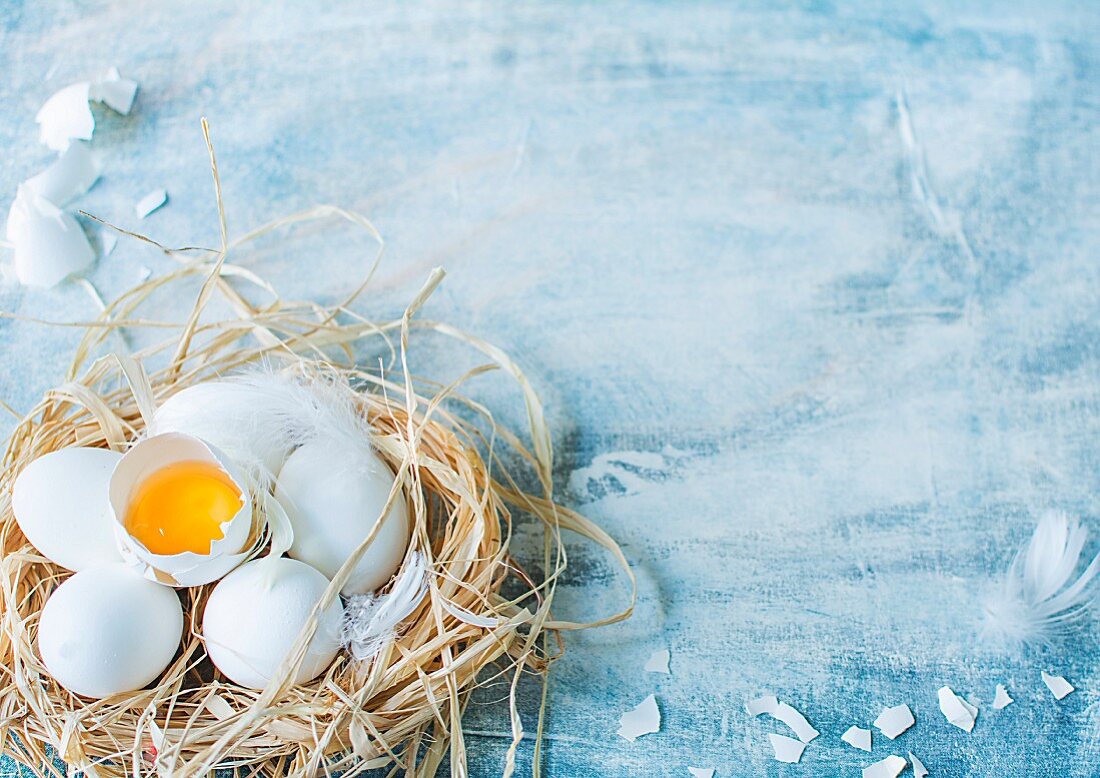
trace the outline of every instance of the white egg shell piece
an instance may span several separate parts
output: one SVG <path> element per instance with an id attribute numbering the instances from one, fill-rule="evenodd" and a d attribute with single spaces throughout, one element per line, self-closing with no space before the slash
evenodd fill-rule
<path id="1" fill-rule="evenodd" d="M 111 474 L 121 458 L 120 454 L 106 449 L 82 447 L 72 447 L 48 453 L 32 461 L 17 475 L 12 492 L 12 508 L 17 523 L 29 542 L 44 556 L 56 564 L 73 572 L 97 565 L 122 561 L 115 539 L 113 518 L 108 496 Z"/>
<path id="2" fill-rule="evenodd" d="M 288 555 L 312 565 L 331 580 L 354 551 L 369 535 L 381 515 L 395 481 L 394 473 L 378 454 L 368 447 L 321 440 L 300 446 L 289 456 L 278 476 L 275 495 L 286 512 L 295 535 Z M 401 564 L 409 541 L 410 525 L 405 495 L 399 492 L 371 544 L 365 550 L 342 589 L 345 596 L 373 592 L 386 584 Z"/>
<path id="3" fill-rule="evenodd" d="M 79 82 L 70 85 L 53 94 L 41 107 L 35 117 L 35 121 L 40 125 L 40 140 L 52 149 L 61 151 L 67 148 L 73 139 L 91 140 L 95 126 L 94 118 L 89 106 L 91 86 L 90 82 Z"/>
<path id="4" fill-rule="evenodd" d="M 183 614 L 179 598 L 173 590 L 142 578 L 121 562 L 79 571 L 60 585 L 48 599 L 39 619 L 38 630 L 39 653 L 50 675 L 66 689 L 81 696 L 99 698 L 140 689 L 154 681 L 171 662 L 179 646 L 183 629 Z"/>
<path id="5" fill-rule="evenodd" d="M 26 187 L 56 206 L 63 206 L 89 189 L 100 176 L 100 162 L 87 143 L 75 141 L 64 151 L 59 154 L 57 159 L 43 171 L 24 182 Z"/>
<path id="6" fill-rule="evenodd" d="M 110 484 L 110 501 L 113 513 L 114 528 L 123 559 L 147 579 L 171 586 L 184 587 L 198 586 L 217 580 L 246 560 L 255 549 L 248 543 L 252 527 L 252 501 L 246 482 L 232 462 L 219 451 L 198 438 L 178 433 L 167 433 L 143 439 L 122 456 L 115 469 Z M 223 538 L 212 541 L 208 555 L 188 551 L 170 555 L 153 554 L 126 530 L 125 521 L 128 506 L 137 489 L 148 476 L 170 465 L 186 461 L 211 462 L 226 472 L 242 494 L 242 507 L 232 518 L 221 525 Z"/>
<path id="7" fill-rule="evenodd" d="M 203 614 L 202 631 L 207 653 L 214 664 L 225 676 L 238 685 L 256 689 L 264 688 L 290 653 L 298 637 L 329 584 L 329 580 L 313 567 L 297 560 L 269 556 L 243 564 L 218 583 L 210 595 Z M 316 630 L 294 677 L 294 684 L 306 683 L 321 674 L 331 663 L 339 650 L 343 618 L 343 608 L 338 596 L 321 614 Z"/>
<path id="8" fill-rule="evenodd" d="M 271 434 L 266 406 L 258 403 L 254 387 L 230 381 L 208 381 L 185 388 L 167 399 L 159 406 L 149 427 L 149 433 L 154 435 L 172 432 L 178 432 L 201 438 L 244 467 L 262 466 L 272 475 L 278 472 L 290 450 L 280 436 Z"/>
<path id="9" fill-rule="evenodd" d="M 25 185 L 21 185 L 10 208 L 6 229 L 7 236 L 14 249 L 13 266 L 19 282 L 27 286 L 51 287 L 90 265 L 95 260 L 95 253 L 83 230 L 71 214 L 61 209 Z"/>

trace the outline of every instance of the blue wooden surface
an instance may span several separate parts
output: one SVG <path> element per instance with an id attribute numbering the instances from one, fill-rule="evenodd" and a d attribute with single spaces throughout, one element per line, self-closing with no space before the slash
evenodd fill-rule
<path id="1" fill-rule="evenodd" d="M 769 3 L 289 4 L 6 3 L 0 5 L 0 206 L 50 155 L 37 143 L 33 114 L 52 90 L 114 64 L 143 85 L 131 117 L 98 112 L 95 145 L 107 159 L 106 174 L 80 207 L 133 227 L 132 203 L 153 187 L 166 187 L 171 203 L 139 226 L 167 244 L 217 242 L 198 116 L 212 121 L 234 231 L 320 201 L 368 210 L 388 238 L 388 260 L 363 312 L 387 316 L 399 310 L 435 263 L 452 274 L 427 311 L 499 343 L 518 357 L 547 401 L 560 450 L 559 487 L 623 541 L 641 582 L 638 615 L 625 625 L 571 637 L 551 681 L 545 769 L 548 776 L 687 776 L 686 766 L 717 767 L 719 776 L 852 776 L 873 759 L 913 750 L 937 776 L 1090 776 L 1100 774 L 1100 649 L 1090 628 L 1050 650 L 1003 658 L 975 641 L 979 597 L 1046 506 L 1065 507 L 1100 529 L 1100 391 L 1098 94 L 1100 13 L 1088 2 Z M 333 300 L 359 277 L 364 246 L 345 234 L 267 250 L 255 263 L 287 296 Z M 60 378 L 76 332 L 0 322 L 0 396 L 21 410 Z M 773 762 L 765 733 L 784 729 L 745 716 L 743 699 L 769 689 L 801 708 L 823 733 L 796 767 Z M 619 608 L 624 585 L 604 556 L 576 544 L 560 610 L 577 618 Z M 472 776 L 498 775 L 509 739 L 501 689 L 483 695 L 467 716 Z M 30 316 L 82 319 L 94 311 L 79 288 L 34 291 L 0 285 L 0 308 Z M 849 724 L 869 725 L 884 704 L 911 704 L 918 724 L 894 744 L 877 738 L 872 758 L 838 741 Z M 143 265 L 164 271 L 168 260 L 126 242 L 90 276 L 107 297 L 135 283 Z M 619 714 L 655 691 L 665 719 L 661 732 L 630 744 L 614 736 Z M 946 683 L 983 705 L 972 735 L 949 727 L 936 708 L 935 689 Z M 463 360 L 427 341 L 413 359 L 418 372 L 450 378 Z M 474 389 L 507 419 L 521 421 L 515 395 L 488 381 Z M 1057 705 L 1038 681 L 1040 668 L 1063 672 L 1080 690 Z M 672 676 L 642 674 L 640 665 L 658 646 L 672 649 Z M 1006 683 L 1018 702 L 999 714 L 989 708 L 996 682 Z M 908 109 L 915 144 L 907 146 L 898 96 Z M 538 556 L 531 534 L 520 533 L 520 550 Z M 523 695 L 529 730 L 537 689 Z M 521 771 L 528 771 L 533 748 L 524 743 Z"/>

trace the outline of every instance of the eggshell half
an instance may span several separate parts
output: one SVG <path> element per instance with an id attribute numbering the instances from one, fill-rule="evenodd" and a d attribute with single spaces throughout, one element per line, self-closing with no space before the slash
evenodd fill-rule
<path id="1" fill-rule="evenodd" d="M 45 454 L 28 464 L 16 478 L 12 494 L 12 507 L 18 525 L 28 540 L 41 554 L 62 567 L 75 571 L 106 563 L 121 561 L 114 534 L 114 523 L 108 496 L 108 489 L 112 472 L 122 457 L 118 453 L 101 448 L 72 447 Z"/>
<path id="2" fill-rule="evenodd" d="M 217 580 L 246 560 L 255 549 L 248 543 L 252 528 L 252 499 L 245 481 L 231 462 L 217 450 L 198 438 L 180 433 L 167 433 L 143 439 L 121 457 L 112 475 L 109 492 L 115 531 L 122 557 L 145 578 L 170 586 L 181 587 L 197 586 Z M 129 502 L 145 478 L 167 466 L 181 461 L 203 461 L 212 463 L 226 472 L 242 494 L 243 506 L 231 519 L 220 526 L 224 537 L 212 542 L 208 555 L 187 552 L 171 555 L 154 554 L 127 532 L 124 521 Z"/>
<path id="3" fill-rule="evenodd" d="M 157 678 L 170 663 L 178 648 L 183 631 L 183 612 L 178 596 L 170 589 L 143 579 L 121 562 L 80 571 L 62 583 L 47 600 L 38 622 L 38 643 L 40 656 L 53 678 L 72 693 L 87 697 L 101 698 L 142 688 Z"/>
<path id="4" fill-rule="evenodd" d="M 72 216 L 38 194 L 26 185 L 20 185 L 10 209 L 6 229 L 8 238 L 14 248 L 13 264 L 16 276 L 21 283 L 28 286 L 51 287 L 90 265 L 95 260 L 95 253 L 83 230 Z"/>
<path id="5" fill-rule="evenodd" d="M 329 580 L 310 565 L 291 559 L 269 556 L 243 564 L 219 582 L 208 599 L 203 616 L 203 637 L 208 656 L 219 670 L 237 685 L 258 689 L 266 686 L 289 653 L 313 610 L 329 584 Z M 308 682 L 323 672 L 333 660 L 339 648 L 344 609 L 337 597 L 323 613 L 294 679 L 295 684 Z"/>

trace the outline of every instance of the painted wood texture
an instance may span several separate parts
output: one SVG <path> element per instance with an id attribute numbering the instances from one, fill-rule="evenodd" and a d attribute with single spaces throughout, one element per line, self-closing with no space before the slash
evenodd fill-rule
<path id="1" fill-rule="evenodd" d="M 687 766 L 716 767 L 720 776 L 858 775 L 860 766 L 910 749 L 938 776 L 1091 776 L 1100 773 L 1098 644 L 1092 626 L 1049 650 L 1004 658 L 975 642 L 981 595 L 1029 533 L 1038 510 L 1064 507 L 1099 529 L 1100 331 L 1097 6 L 1084 3 L 392 3 L 5 3 L 0 6 L 0 206 L 50 157 L 37 142 L 33 114 L 54 89 L 114 65 L 143 85 L 131 117 L 96 111 L 105 176 L 78 206 L 172 244 L 216 244 L 217 227 L 198 119 L 209 116 L 219 153 L 233 232 L 320 201 L 368 211 L 388 239 L 387 259 L 362 313 L 397 313 L 436 263 L 451 273 L 425 314 L 456 323 L 512 351 L 546 399 L 558 444 L 560 490 L 622 540 L 640 578 L 638 614 L 624 625 L 568 637 L 551 679 L 543 766 L 548 776 L 687 776 Z M 250 261 L 286 295 L 332 301 L 360 279 L 370 246 L 348 231 L 267 244 Z M 21 411 L 62 378 L 74 331 L 0 321 L 0 396 Z M 575 543 L 559 610 L 575 619 L 619 608 L 625 587 L 606 557 Z M 786 729 L 747 717 L 743 700 L 768 689 L 799 707 L 823 733 L 796 766 L 773 762 L 766 734 Z M 471 776 L 499 775 L 509 738 L 505 687 L 489 688 L 467 714 Z M 94 314 L 82 289 L 27 290 L 0 285 L 0 310 L 68 321 Z M 90 277 L 108 298 L 170 261 L 126 241 Z M 849 724 L 868 726 L 885 705 L 910 704 L 918 722 L 894 744 L 878 736 L 871 756 L 839 741 Z M 631 744 L 615 736 L 619 714 L 655 692 L 664 718 L 662 731 Z M 950 727 L 936 708 L 936 689 L 947 683 L 982 706 L 972 735 Z M 449 380 L 468 360 L 443 344 L 420 341 L 412 361 L 417 372 Z M 507 421 L 522 422 L 516 393 L 489 379 L 472 388 Z M 156 186 L 168 189 L 170 204 L 139 224 L 132 203 Z M 1058 704 L 1041 684 L 1040 669 L 1062 673 L 1080 689 Z M 672 649 L 672 676 L 642 673 L 643 662 L 660 646 Z M 525 725 L 533 733 L 539 688 L 523 688 Z M 990 708 L 998 681 L 1018 702 L 1000 713 Z M 519 555 L 539 558 L 533 531 L 520 530 Z M 185 300 L 171 299 L 157 315 L 181 317 Z M 531 740 L 520 746 L 521 773 L 530 772 Z"/>

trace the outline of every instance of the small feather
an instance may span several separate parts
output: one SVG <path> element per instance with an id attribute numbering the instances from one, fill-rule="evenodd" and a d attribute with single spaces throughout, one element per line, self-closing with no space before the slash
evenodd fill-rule
<path id="1" fill-rule="evenodd" d="M 180 432 L 198 437 L 219 449 L 241 466 L 261 485 L 270 485 L 291 450 L 313 440 L 326 440 L 335 445 L 371 447 L 371 430 L 355 404 L 356 393 L 344 382 L 327 376 L 303 376 L 293 372 L 262 368 L 193 385 L 168 398 L 158 408 L 146 435 Z"/>
<path id="2" fill-rule="evenodd" d="M 428 586 L 427 569 L 424 555 L 414 550 L 394 581 L 388 593 L 380 595 L 369 593 L 354 595 L 347 600 L 343 630 L 343 643 L 357 661 L 372 658 L 395 636 L 398 627 L 417 607 L 427 592 Z"/>
<path id="3" fill-rule="evenodd" d="M 1061 512 L 1049 511 L 1042 516 L 1028 545 L 1016 555 L 1009 567 L 1004 580 L 986 602 L 983 636 L 991 642 L 1011 645 L 1050 645 L 1055 637 L 1079 619 L 1092 603 L 1094 593 L 1090 586 L 1100 569 L 1100 555 L 1094 558 L 1080 575 L 1075 576 L 1089 531 L 1076 520 Z"/>

